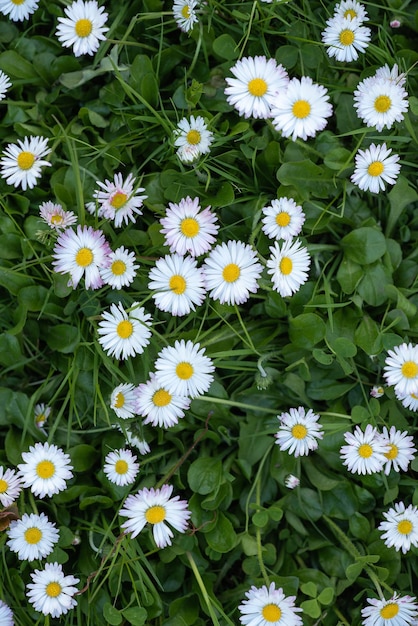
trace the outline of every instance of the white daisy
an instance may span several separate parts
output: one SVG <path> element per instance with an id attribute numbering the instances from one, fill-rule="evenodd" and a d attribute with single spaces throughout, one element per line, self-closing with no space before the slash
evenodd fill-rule
<path id="1" fill-rule="evenodd" d="M 132 433 L 129 429 L 125 429 L 125 433 L 127 444 L 136 447 L 141 455 L 143 456 L 151 452 L 150 446 L 145 440 L 140 438 Z"/>
<path id="2" fill-rule="evenodd" d="M 360 22 L 369 20 L 365 7 L 356 0 L 343 0 L 334 7 L 334 16 L 341 18 L 358 19 Z"/>
<path id="3" fill-rule="evenodd" d="M 58 17 L 59 24 L 55 34 L 63 47 L 73 47 L 73 52 L 76 57 L 85 54 L 93 55 L 97 51 L 101 40 L 106 40 L 105 32 L 109 30 L 105 25 L 108 15 L 104 10 L 104 7 L 99 7 L 96 0 L 76 0 L 69 6 L 64 9 L 65 17 Z"/>
<path id="4" fill-rule="evenodd" d="M 22 480 L 22 486 L 30 488 L 33 494 L 41 498 L 47 496 L 51 496 L 67 488 L 66 481 L 74 476 L 71 471 L 73 469 L 70 463 L 70 457 L 54 444 L 44 443 L 37 442 L 34 446 L 30 446 L 29 452 L 22 452 L 22 458 L 24 463 L 18 465 L 19 473 Z"/>
<path id="5" fill-rule="evenodd" d="M 34 514 L 24 514 L 21 519 L 11 521 L 8 530 L 6 531 L 9 538 L 7 544 L 12 551 L 15 552 L 20 560 L 32 561 L 36 559 L 42 559 L 48 556 L 54 549 L 55 544 L 59 541 L 59 532 L 56 528 L 55 524 L 49 521 L 47 516 L 41 512 L 40 515 Z"/>
<path id="6" fill-rule="evenodd" d="M 8 17 L 13 21 L 22 21 L 29 18 L 29 16 L 35 12 L 38 7 L 39 0 L 0 0 L 0 12 L 7 17 Z"/>
<path id="7" fill-rule="evenodd" d="M 0 70 L 0 100 L 3 100 L 6 96 L 7 91 L 12 85 L 12 83 L 8 75 L 4 73 L 4 72 Z"/>
<path id="8" fill-rule="evenodd" d="M 332 115 L 332 105 L 328 102 L 329 96 L 326 88 L 313 82 L 310 77 L 303 77 L 299 79 L 295 78 L 289 81 L 287 89 L 275 97 L 272 108 L 273 126 L 285 137 L 291 137 L 294 142 L 299 137 L 305 140 L 309 137 L 314 137 L 318 131 L 323 130 L 327 123 L 327 118 Z"/>
<path id="9" fill-rule="evenodd" d="M 146 418 L 143 424 L 150 424 L 155 427 L 158 426 L 168 428 L 177 424 L 179 419 L 184 417 L 184 411 L 190 409 L 190 399 L 185 396 L 181 396 L 170 393 L 159 383 L 155 375 L 156 374 L 150 373 L 150 380 L 145 383 L 139 385 L 136 389 L 136 412 Z"/>
<path id="10" fill-rule="evenodd" d="M 206 392 L 209 388 L 214 378 L 212 373 L 215 369 L 211 359 L 205 355 L 205 349 L 200 347 L 199 343 L 194 344 L 189 340 L 186 342 L 182 340 L 174 342 L 174 346 L 165 347 L 161 350 L 155 363 L 156 374 L 156 378 L 159 384 L 171 394 L 194 398 Z"/>
<path id="11" fill-rule="evenodd" d="M 262 220 L 263 224 L 262 229 L 267 236 L 273 239 L 291 239 L 299 234 L 305 221 L 305 215 L 302 210 L 301 206 L 297 205 L 293 199 L 285 197 L 272 200 L 271 204 L 261 209 L 264 216 Z"/>
<path id="12" fill-rule="evenodd" d="M 51 408 L 43 403 L 35 404 L 34 411 L 34 415 L 35 423 L 38 428 L 42 428 L 48 419 L 51 413 Z"/>
<path id="13" fill-rule="evenodd" d="M 124 222 L 127 226 L 130 222 L 136 223 L 136 217 L 142 215 L 142 211 L 143 201 L 149 196 L 140 194 L 146 189 L 139 187 L 135 188 L 135 184 L 136 178 L 130 173 L 124 182 L 122 173 L 116 173 L 112 182 L 106 179 L 104 183 L 97 181 L 96 184 L 101 188 L 92 193 L 97 202 L 91 202 L 86 204 L 87 210 L 92 214 L 96 214 L 101 217 L 114 221 L 115 227 L 121 227 Z"/>
<path id="14" fill-rule="evenodd" d="M 370 80 L 360 82 L 354 93 L 354 108 L 356 109 L 357 115 L 368 127 L 375 127 L 380 132 L 385 128 L 390 129 L 396 121 L 398 122 L 404 120 L 404 114 L 408 109 L 408 94 L 404 88 L 398 83 L 392 80 L 388 80 L 384 78 Z"/>
<path id="15" fill-rule="evenodd" d="M 177 154 L 181 160 L 186 162 L 193 161 L 202 154 L 206 154 L 210 152 L 210 146 L 213 140 L 213 133 L 208 130 L 206 122 L 204 118 L 200 116 L 195 117 L 191 114 L 190 121 L 186 118 L 182 118 L 174 131 L 174 144 L 178 149 Z M 187 147 L 191 148 L 190 152 L 184 151 Z"/>
<path id="16" fill-rule="evenodd" d="M 95 230 L 89 226 L 78 226 L 76 231 L 70 228 L 60 234 L 54 247 L 52 264 L 56 273 L 70 274 L 68 285 L 75 289 L 84 275 L 86 289 L 98 289 L 104 284 L 100 274 L 100 268 L 105 268 L 109 266 L 111 249 L 101 230 Z"/>
<path id="17" fill-rule="evenodd" d="M 385 65 L 377 69 L 373 77 L 377 80 L 383 80 L 391 82 L 401 86 L 405 84 L 407 78 L 405 73 L 399 73 L 399 69 L 397 64 L 394 64 L 391 69 L 387 63 Z"/>
<path id="18" fill-rule="evenodd" d="M 366 598 L 370 606 L 363 608 L 361 612 L 363 618 L 362 626 L 412 626 L 414 619 L 418 614 L 418 605 L 414 601 L 416 597 L 406 596 L 400 596 L 396 592 L 389 600 L 381 599 L 376 599 Z"/>
<path id="19" fill-rule="evenodd" d="M 258 262 L 256 251 L 249 245 L 239 241 L 230 240 L 217 246 L 211 250 L 202 267 L 207 288 L 212 298 L 228 305 L 241 304 L 247 301 L 251 293 L 255 293 L 258 289 L 258 280 L 262 272 L 263 266 Z"/>
<path id="20" fill-rule="evenodd" d="M 199 204 L 199 198 L 195 197 L 193 200 L 188 196 L 180 200 L 178 204 L 173 203 L 169 203 L 169 208 L 166 212 L 166 216 L 159 221 L 163 227 L 160 232 L 165 235 L 165 244 L 170 247 L 170 252 L 179 254 L 183 256 L 187 254 L 194 257 L 204 254 L 209 251 L 215 241 L 219 228 L 216 215 L 210 211 L 209 206 L 202 210 Z"/>
<path id="21" fill-rule="evenodd" d="M 383 426 L 382 437 L 389 447 L 389 451 L 384 455 L 387 459 L 385 467 L 385 474 L 388 475 L 393 466 L 393 468 L 396 472 L 407 471 L 409 463 L 415 458 L 415 452 L 417 451 L 414 446 L 413 437 L 408 435 L 407 431 L 402 432 L 398 430 L 393 425 L 389 430 Z"/>
<path id="22" fill-rule="evenodd" d="M 0 465 L 0 502 L 3 507 L 8 507 L 17 499 L 22 489 L 21 480 L 15 469 L 7 469 Z"/>
<path id="23" fill-rule="evenodd" d="M 54 230 L 64 230 L 77 222 L 77 216 L 71 211 L 65 211 L 60 204 L 56 204 L 50 201 L 42 203 L 39 207 L 40 216 L 44 221 L 47 224 Z"/>
<path id="24" fill-rule="evenodd" d="M 280 422 L 279 431 L 275 434 L 276 442 L 282 451 L 288 450 L 288 454 L 294 454 L 295 457 L 308 455 L 310 451 L 318 449 L 318 443 L 317 439 L 322 439 L 323 432 L 319 423 L 318 424 L 319 417 L 310 409 L 306 412 L 305 408 L 301 407 L 296 408 L 292 408 L 278 416 Z"/>
<path id="25" fill-rule="evenodd" d="M 276 241 L 274 247 L 270 247 L 271 255 L 267 262 L 267 270 L 271 277 L 273 284 L 273 288 L 283 297 L 289 296 L 298 291 L 301 285 L 305 283 L 307 279 L 311 261 L 308 251 L 302 244 L 300 240 L 286 240 L 281 247 Z"/>
<path id="26" fill-rule="evenodd" d="M 285 479 L 285 486 L 290 489 L 294 489 L 300 485 L 300 479 L 293 475 L 294 474 L 289 474 Z"/>
<path id="27" fill-rule="evenodd" d="M 394 184 L 400 171 L 399 158 L 397 154 L 391 154 L 392 150 L 384 143 L 380 145 L 372 144 L 365 150 L 359 149 L 355 157 L 355 170 L 350 180 L 362 190 L 377 193 L 381 190 L 385 190 L 385 183 Z"/>
<path id="28" fill-rule="evenodd" d="M 33 582 L 27 585 L 27 596 L 29 601 L 33 606 L 35 610 L 46 615 L 50 615 L 55 618 L 66 613 L 77 605 L 77 601 L 73 597 L 78 590 L 75 586 L 80 580 L 71 575 L 65 575 L 60 564 L 55 563 L 46 563 L 44 570 L 36 570 L 30 574 Z"/>
<path id="29" fill-rule="evenodd" d="M 418 547 L 418 510 L 417 506 L 410 505 L 405 508 L 404 502 L 398 502 L 386 512 L 382 513 L 386 520 L 380 523 L 377 529 L 385 531 L 381 537 L 387 547 L 394 547 L 397 551 L 401 550 L 404 554 L 410 550 L 411 546 Z"/>
<path id="30" fill-rule="evenodd" d="M 237 61 L 230 70 L 235 78 L 225 77 L 228 86 L 225 90 L 228 103 L 236 108 L 240 114 L 247 118 L 251 117 L 265 119 L 271 117 L 271 107 L 277 94 L 286 89 L 289 82 L 288 74 L 282 65 L 278 65 L 274 59 L 268 59 L 264 56 L 256 56 L 254 57 L 245 57 Z"/>
<path id="31" fill-rule="evenodd" d="M 168 312 L 175 316 L 182 316 L 196 310 L 196 306 L 201 305 L 205 297 L 206 293 L 202 271 L 197 266 L 197 261 L 189 257 L 183 257 L 177 254 L 173 254 L 157 260 L 154 267 L 150 270 L 148 288 L 153 291 L 152 296 L 158 309 Z"/>
<path id="32" fill-rule="evenodd" d="M 406 396 L 410 394 L 418 394 L 418 345 L 410 343 L 403 343 L 398 346 L 395 346 L 393 350 L 388 350 L 388 355 L 385 360 L 384 376 L 388 385 L 393 385 L 397 394 L 401 394 Z"/>
<path id="33" fill-rule="evenodd" d="M 303 610 L 295 606 L 295 596 L 290 596 L 286 597 L 283 592 L 282 588 L 276 589 L 275 583 L 271 583 L 268 589 L 265 585 L 260 588 L 253 586 L 245 594 L 247 598 L 238 608 L 241 614 L 239 619 L 242 624 L 248 626 L 267 626 L 268 623 L 274 626 L 302 626 L 302 619 L 297 613 Z"/>
<path id="34" fill-rule="evenodd" d="M 403 406 L 413 411 L 418 411 L 418 392 L 417 394 L 413 393 L 410 393 L 406 395 L 405 394 L 401 394 L 395 390 L 395 393 L 398 400 L 400 400 Z"/>
<path id="35" fill-rule="evenodd" d="M 15 623 L 13 617 L 13 613 L 9 606 L 4 602 L 0 599 L 0 624 L 3 626 L 14 626 Z"/>
<path id="36" fill-rule="evenodd" d="M 120 526 L 126 534 L 130 532 L 133 539 L 140 533 L 147 523 L 151 523 L 155 542 L 159 549 L 171 545 L 174 534 L 168 524 L 175 528 L 178 532 L 185 533 L 191 513 L 187 508 L 188 504 L 186 500 L 180 500 L 178 496 L 171 498 L 173 487 L 168 485 L 163 485 L 161 489 L 150 489 L 144 488 L 134 495 L 128 496 L 119 514 L 129 519 Z"/>
<path id="37" fill-rule="evenodd" d="M 127 419 L 134 417 L 136 413 L 135 406 L 135 401 L 136 397 L 135 390 L 136 389 L 134 385 L 129 383 L 122 383 L 116 387 L 112 392 L 110 400 L 110 406 L 115 412 L 118 418 Z"/>
<path id="38" fill-rule="evenodd" d="M 145 312 L 144 308 L 139 306 L 135 301 L 127 312 L 120 301 L 118 304 L 112 303 L 110 307 L 110 312 L 107 311 L 102 314 L 102 320 L 98 325 L 99 342 L 102 346 L 109 356 L 113 356 L 117 359 L 127 359 L 128 357 L 143 353 L 144 349 L 148 344 L 152 333 L 150 329 L 152 322 L 150 314 Z"/>
<path id="39" fill-rule="evenodd" d="M 197 0 L 174 0 L 173 9 L 173 15 L 180 29 L 185 32 L 189 32 L 193 28 L 194 24 L 198 22 L 198 18 L 196 13 L 196 9 L 198 6 Z"/>
<path id="40" fill-rule="evenodd" d="M 379 385 L 374 385 L 370 391 L 370 396 L 374 398 L 379 398 L 383 396 L 385 392 L 384 391 L 384 387 L 383 387 Z"/>
<path id="41" fill-rule="evenodd" d="M 100 268 L 100 274 L 104 283 L 112 287 L 112 289 L 117 289 L 119 290 L 130 285 L 133 281 L 140 266 L 136 261 L 135 253 L 129 251 L 122 246 L 109 254 L 109 266 L 105 268 Z"/>
<path id="42" fill-rule="evenodd" d="M 139 469 L 140 465 L 136 462 L 137 458 L 129 449 L 119 449 L 111 452 L 106 455 L 103 470 L 109 481 L 119 486 L 124 486 L 135 482 Z"/>
<path id="43" fill-rule="evenodd" d="M 24 192 L 27 188 L 31 189 L 37 184 L 37 180 L 41 175 L 41 166 L 51 166 L 51 162 L 41 159 L 52 151 L 47 147 L 48 139 L 41 137 L 32 137 L 26 137 L 22 140 L 18 139 L 16 144 L 8 144 L 0 161 L 0 175 L 5 179 L 8 184 L 17 187 L 21 186 Z"/>
<path id="44" fill-rule="evenodd" d="M 358 59 L 359 53 L 364 53 L 371 39 L 371 30 L 367 27 L 363 26 L 360 19 L 348 17 L 344 18 L 335 16 L 327 20 L 326 27 L 321 35 L 322 41 L 326 47 L 326 51 L 329 57 L 335 57 L 336 61 L 350 62 Z"/>
<path id="45" fill-rule="evenodd" d="M 389 452 L 389 447 L 385 441 L 381 438 L 376 428 L 368 424 L 364 432 L 356 425 L 354 433 L 346 432 L 344 436 L 347 445 L 341 447 L 340 452 L 341 457 L 348 470 L 353 473 L 364 474 L 370 474 L 381 471 L 387 461 L 385 453 Z"/>

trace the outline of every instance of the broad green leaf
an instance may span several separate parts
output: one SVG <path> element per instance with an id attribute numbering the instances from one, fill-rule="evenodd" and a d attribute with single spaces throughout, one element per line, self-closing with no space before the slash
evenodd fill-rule
<path id="1" fill-rule="evenodd" d="M 289 335 L 291 342 L 297 346 L 309 349 L 320 342 L 325 336 L 326 326 L 323 320 L 317 315 L 313 313 L 306 313 L 290 319 L 289 322 Z"/>
<path id="2" fill-rule="evenodd" d="M 344 293 L 349 294 L 353 293 L 356 287 L 363 275 L 363 270 L 362 266 L 358 263 L 353 261 L 348 257 L 344 256 L 338 269 L 337 274 L 337 279 Z"/>
<path id="3" fill-rule="evenodd" d="M 226 553 L 232 550 L 235 546 L 237 542 L 237 536 L 230 521 L 223 513 L 219 513 L 214 529 L 205 534 L 205 537 L 209 546 L 216 552 L 221 553 Z"/>
<path id="4" fill-rule="evenodd" d="M 110 626 L 118 626 L 122 623 L 123 619 L 121 612 L 108 602 L 103 607 L 103 616 L 104 618 Z"/>
<path id="5" fill-rule="evenodd" d="M 25 79 L 29 79 L 36 82 L 40 80 L 34 66 L 14 50 L 8 50 L 0 53 L 0 69 L 12 78 Z"/>
<path id="6" fill-rule="evenodd" d="M 317 600 L 315 599 L 311 599 L 313 600 L 309 600 L 301 602 L 300 606 L 303 610 L 304 613 L 315 619 L 321 616 L 321 609 L 319 604 Z"/>
<path id="7" fill-rule="evenodd" d="M 46 341 L 49 347 L 53 350 L 64 353 L 73 353 L 80 340 L 80 336 L 79 329 L 68 324 L 58 324 L 48 329 L 46 333 Z"/>
<path id="8" fill-rule="evenodd" d="M 307 192 L 316 197 L 326 197 L 332 194 L 333 190 L 333 183 L 329 171 L 324 167 L 317 165 L 307 158 L 307 160 L 284 163 L 277 172 L 277 178 L 281 184 L 288 186 L 296 187 L 300 192 L 304 191 L 307 199 Z"/>
<path id="9" fill-rule="evenodd" d="M 217 55 L 222 59 L 230 60 L 234 60 L 238 58 L 239 54 L 239 48 L 233 38 L 227 33 L 223 33 L 213 41 L 213 52 Z"/>
<path id="10" fill-rule="evenodd" d="M 141 626 L 145 625 L 148 617 L 148 614 L 146 609 L 142 607 L 133 607 L 122 610 L 122 614 L 125 619 L 133 626 Z"/>
<path id="11" fill-rule="evenodd" d="M 371 227 L 363 227 L 354 230 L 341 240 L 341 245 L 347 257 L 356 263 L 363 265 L 370 264 L 376 261 L 382 257 L 386 251 L 386 241 L 382 232 Z"/>
<path id="12" fill-rule="evenodd" d="M 203 457 L 194 461 L 189 468 L 187 476 L 190 488 L 195 492 L 200 494 L 205 495 L 218 490 L 222 480 L 222 462 L 218 459 L 207 457 Z"/>

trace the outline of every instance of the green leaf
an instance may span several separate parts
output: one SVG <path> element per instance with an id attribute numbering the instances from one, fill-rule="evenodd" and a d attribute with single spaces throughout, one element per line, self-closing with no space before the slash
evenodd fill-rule
<path id="1" fill-rule="evenodd" d="M 262 510 L 257 512 L 252 516 L 252 520 L 255 526 L 261 528 L 267 525 L 269 520 L 269 516 L 267 512 Z"/>
<path id="2" fill-rule="evenodd" d="M 70 455 L 73 467 L 76 472 L 82 472 L 86 471 L 92 467 L 96 460 L 98 455 L 94 447 L 86 444 L 80 444 L 68 450 L 69 455 Z"/>
<path id="3" fill-rule="evenodd" d="M 317 586 L 314 582 L 310 581 L 309 582 L 301 584 L 300 588 L 302 592 L 306 595 L 310 596 L 312 598 L 316 598 L 317 594 Z"/>
<path id="4" fill-rule="evenodd" d="M 103 605 L 103 616 L 106 622 L 112 626 L 118 626 L 123 622 L 123 618 L 119 610 L 114 607 L 108 602 Z"/>
<path id="5" fill-rule="evenodd" d="M 208 457 L 204 457 L 194 461 L 189 468 L 187 476 L 190 488 L 195 492 L 204 495 L 205 495 L 218 490 L 222 480 L 222 464 L 220 460 Z"/>
<path id="6" fill-rule="evenodd" d="M 367 518 L 356 511 L 349 519 L 349 525 L 350 531 L 354 537 L 361 539 L 366 541 L 370 532 L 370 524 Z"/>
<path id="7" fill-rule="evenodd" d="M 232 550 L 235 546 L 237 542 L 237 536 L 230 521 L 223 513 L 219 513 L 218 516 L 215 528 L 207 533 L 205 535 L 208 545 L 215 551 L 219 553 L 226 553 Z"/>
<path id="8" fill-rule="evenodd" d="M 28 311 L 41 311 L 44 306 L 48 300 L 50 294 L 49 290 L 44 287 L 40 285 L 30 286 L 24 287 L 19 291 L 18 295 L 18 299 L 21 304 L 25 306 Z"/>
<path id="9" fill-rule="evenodd" d="M 364 275 L 358 286 L 357 292 L 364 300 L 368 304 L 372 306 L 378 306 L 387 301 L 388 297 L 387 288 L 392 282 L 392 278 L 382 265 L 381 263 L 375 263 L 364 268 Z"/>
<path id="10" fill-rule="evenodd" d="M 380 353 L 382 349 L 381 334 L 378 326 L 369 316 L 365 315 L 357 328 L 355 332 L 355 342 L 367 355 L 375 355 Z"/>
<path id="11" fill-rule="evenodd" d="M 19 342 L 17 338 L 9 333 L 5 332 L 5 333 L 0 334 L 0 364 L 6 367 L 13 366 L 18 367 L 19 362 L 22 358 L 22 355 Z"/>
<path id="12" fill-rule="evenodd" d="M 148 614 L 146 609 L 142 607 L 133 607 L 122 610 L 122 614 L 127 621 L 133 626 L 142 626 L 145 624 L 148 617 Z"/>
<path id="13" fill-rule="evenodd" d="M 90 506 L 94 506 L 98 508 L 98 509 L 102 508 L 106 509 L 112 507 L 114 504 L 112 499 L 108 497 L 99 495 L 89 496 L 80 499 L 79 509 L 84 510 Z"/>
<path id="14" fill-rule="evenodd" d="M 348 566 L 345 571 L 347 577 L 350 582 L 354 582 L 358 577 L 359 576 L 363 569 L 363 564 L 361 563 L 353 563 Z"/>
<path id="15" fill-rule="evenodd" d="M 305 192 L 305 199 L 309 193 L 316 197 L 326 197 L 332 194 L 332 189 L 333 185 L 331 176 L 325 168 L 318 165 L 307 159 L 308 160 L 290 162 L 282 164 L 277 172 L 277 178 L 281 184 L 297 188 L 299 192 Z"/>
<path id="16" fill-rule="evenodd" d="M 409 184 L 407 179 L 401 175 L 392 188 L 388 195 L 390 207 L 385 232 L 386 236 L 389 237 L 398 221 L 400 216 L 407 205 L 418 200 L 418 193 Z"/>
<path id="17" fill-rule="evenodd" d="M 289 320 L 289 336 L 293 344 L 297 346 L 302 347 L 308 350 L 325 338 L 326 326 L 323 320 L 317 315 L 313 313 L 308 313 L 306 314 L 302 314 Z"/>
<path id="18" fill-rule="evenodd" d="M 327 606 L 329 605 L 333 602 L 335 593 L 334 594 L 334 589 L 331 587 L 325 587 L 318 596 L 317 599 L 321 604 Z"/>
<path id="19" fill-rule="evenodd" d="M 344 293 L 349 294 L 353 293 L 356 287 L 363 275 L 363 270 L 362 266 L 358 263 L 353 261 L 348 257 L 344 256 L 342 261 L 338 269 L 337 274 L 337 279 Z"/>
<path id="20" fill-rule="evenodd" d="M 300 606 L 303 610 L 304 613 L 315 619 L 321 616 L 321 609 L 319 604 L 317 600 L 316 599 L 312 599 L 312 600 L 303 601 Z"/>
<path id="21" fill-rule="evenodd" d="M 233 38 L 227 33 L 223 33 L 213 41 L 213 52 L 217 55 L 222 59 L 230 60 L 234 60 L 238 58 L 239 54 L 239 48 Z"/>
<path id="22" fill-rule="evenodd" d="M 336 170 L 340 170 L 346 167 L 350 166 L 350 160 L 351 152 L 345 148 L 339 147 L 330 151 L 325 155 L 324 159 L 324 163 L 329 169 Z"/>
<path id="23" fill-rule="evenodd" d="M 12 78 L 27 79 L 35 80 L 36 83 L 39 79 L 39 77 L 33 65 L 14 50 L 8 50 L 0 54 L 0 69 Z"/>
<path id="24" fill-rule="evenodd" d="M 79 329 L 73 326 L 66 324 L 59 324 L 48 329 L 46 333 L 46 341 L 49 347 L 53 350 L 64 353 L 73 353 L 80 340 L 80 336 Z"/>
<path id="25" fill-rule="evenodd" d="M 356 263 L 363 265 L 370 264 L 381 258 L 386 253 L 386 241 L 382 232 L 371 227 L 363 227 L 352 231 L 341 240 L 342 247 L 347 257 Z"/>
<path id="26" fill-rule="evenodd" d="M 20 259 L 22 256 L 21 238 L 16 234 L 10 233 L 0 235 L 0 259 Z"/>

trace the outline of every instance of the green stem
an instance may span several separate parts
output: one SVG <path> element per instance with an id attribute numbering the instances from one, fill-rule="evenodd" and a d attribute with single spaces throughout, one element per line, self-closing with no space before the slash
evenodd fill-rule
<path id="1" fill-rule="evenodd" d="M 204 583 L 200 575 L 199 571 L 195 562 L 190 552 L 186 552 L 187 557 L 189 561 L 193 572 L 201 592 L 214 626 L 220 626 L 219 622 L 216 615 L 212 605 L 212 601 L 208 594 Z"/>

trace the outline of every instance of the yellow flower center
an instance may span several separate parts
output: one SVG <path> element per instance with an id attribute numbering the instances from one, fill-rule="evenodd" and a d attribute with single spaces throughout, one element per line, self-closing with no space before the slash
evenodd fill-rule
<path id="1" fill-rule="evenodd" d="M 287 212 L 283 211 L 276 215 L 276 221 L 277 225 L 281 227 L 285 227 L 290 223 L 291 219 L 290 215 Z"/>
<path id="2" fill-rule="evenodd" d="M 170 278 L 169 282 L 169 286 L 172 292 L 173 291 L 176 295 L 180 295 L 184 293 L 186 289 L 187 285 L 186 280 L 180 275 L 174 275 Z"/>
<path id="3" fill-rule="evenodd" d="M 298 100 L 293 104 L 292 111 L 294 116 L 299 119 L 303 119 L 307 117 L 310 113 L 311 109 L 311 106 L 309 102 L 305 100 Z"/>
<path id="4" fill-rule="evenodd" d="M 340 43 L 345 46 L 349 46 L 352 45 L 355 39 L 355 36 L 353 31 L 349 29 L 345 29 L 340 33 L 339 37 Z"/>
<path id="5" fill-rule="evenodd" d="M 389 603 L 380 610 L 380 616 L 384 619 L 390 619 L 394 617 L 398 614 L 399 610 L 399 605 L 396 603 Z"/>
<path id="6" fill-rule="evenodd" d="M 382 162 L 378 161 L 373 161 L 368 167 L 367 171 L 369 175 L 375 177 L 379 176 L 383 173 L 384 169 L 384 166 Z"/>
<path id="7" fill-rule="evenodd" d="M 305 438 L 308 432 L 307 428 L 303 425 L 301 424 L 297 424 L 292 427 L 291 432 L 292 436 L 295 438 L 300 440 Z"/>
<path id="8" fill-rule="evenodd" d="M 289 275 L 292 271 L 293 267 L 293 263 L 291 259 L 288 257 L 283 257 L 280 262 L 279 265 L 280 272 L 285 275 Z"/>
<path id="9" fill-rule="evenodd" d="M 146 521 L 152 524 L 156 524 L 162 522 L 166 516 L 166 512 L 164 507 L 160 505 L 156 505 L 151 507 L 145 512 Z"/>
<path id="10" fill-rule="evenodd" d="M 133 327 L 132 323 L 128 320 L 124 320 L 120 322 L 119 323 L 116 329 L 117 335 L 122 339 L 126 339 L 130 337 L 132 335 L 133 331 Z"/>
<path id="11" fill-rule="evenodd" d="M 192 238 L 196 236 L 200 232 L 200 228 L 199 224 L 195 218 L 184 218 L 181 222 L 180 227 L 181 233 L 187 237 Z"/>
<path id="12" fill-rule="evenodd" d="M 13 4 L 18 6 L 24 3 L 26 1 L 24 0 L 11 0 Z"/>
<path id="13" fill-rule="evenodd" d="M 121 260 L 117 260 L 112 263 L 111 268 L 111 272 L 116 276 L 120 276 L 124 274 L 127 268 L 125 263 Z"/>
<path id="14" fill-rule="evenodd" d="M 82 18 L 77 21 L 75 25 L 75 31 L 78 37 L 83 38 L 87 37 L 91 34 L 93 27 L 91 20 L 84 18 Z"/>
<path id="15" fill-rule="evenodd" d="M 123 394 L 124 393 L 119 392 L 118 393 L 116 396 L 114 406 L 119 409 L 123 407 L 125 403 L 125 398 Z"/>
<path id="16" fill-rule="evenodd" d="M 373 449 L 371 445 L 367 444 L 363 444 L 359 446 L 358 451 L 359 456 L 363 458 L 369 458 L 373 453 Z"/>
<path id="17" fill-rule="evenodd" d="M 224 267 L 222 274 L 223 278 L 226 282 L 231 283 L 235 282 L 240 276 L 240 269 L 238 265 L 234 263 L 230 263 Z"/>
<path id="18" fill-rule="evenodd" d="M 343 17 L 345 18 L 349 18 L 354 19 L 357 17 L 357 13 L 355 10 L 351 9 L 347 9 L 344 13 Z"/>
<path id="19" fill-rule="evenodd" d="M 50 582 L 45 589 L 45 593 L 50 597 L 54 597 L 52 598 L 58 597 L 61 593 L 62 589 L 59 583 L 55 582 Z"/>
<path id="20" fill-rule="evenodd" d="M 389 110 L 392 104 L 390 97 L 386 95 L 382 95 L 378 97 L 377 97 L 374 102 L 374 107 L 376 111 L 380 113 L 384 113 Z"/>
<path id="21" fill-rule="evenodd" d="M 24 537 L 27 543 L 33 545 L 39 543 L 42 537 L 42 532 L 36 527 L 31 527 L 26 530 L 24 534 Z"/>
<path id="22" fill-rule="evenodd" d="M 408 520 L 404 519 L 398 523 L 397 528 L 398 532 L 403 535 L 409 535 L 413 529 L 413 523 Z"/>
<path id="23" fill-rule="evenodd" d="M 123 207 L 126 203 L 128 198 L 127 194 L 126 194 L 122 192 L 116 192 L 113 196 L 110 202 L 111 206 L 116 209 L 119 209 Z"/>
<path id="24" fill-rule="evenodd" d="M 6 492 L 8 488 L 8 484 L 4 479 L 0 479 L 0 493 L 4 493 Z"/>
<path id="25" fill-rule="evenodd" d="M 170 393 L 163 389 L 158 389 L 154 394 L 152 398 L 152 400 L 155 406 L 159 407 L 163 407 L 168 405 L 171 401 L 172 397 Z"/>
<path id="26" fill-rule="evenodd" d="M 250 94 L 256 97 L 260 97 L 264 96 L 267 91 L 268 86 L 265 80 L 260 78 L 255 78 L 248 82 L 248 90 Z"/>
<path id="27" fill-rule="evenodd" d="M 183 7 L 181 11 L 181 14 L 183 18 L 188 19 L 190 18 L 190 7 L 187 5 L 183 6 Z"/>
<path id="28" fill-rule="evenodd" d="M 412 393 L 410 395 L 413 399 L 418 400 L 418 396 L 416 394 Z"/>
<path id="29" fill-rule="evenodd" d="M 29 170 L 33 165 L 35 161 L 35 156 L 33 153 L 26 151 L 22 151 L 17 157 L 17 161 L 18 167 L 22 170 Z"/>
<path id="30" fill-rule="evenodd" d="M 263 607 L 262 611 L 262 615 L 264 619 L 268 622 L 276 622 L 280 620 L 282 613 L 281 609 L 276 605 L 274 604 L 268 604 Z"/>
<path id="31" fill-rule="evenodd" d="M 199 131 L 195 129 L 191 129 L 187 134 L 186 137 L 187 142 L 192 145 L 198 145 L 201 140 L 201 135 Z"/>
<path id="32" fill-rule="evenodd" d="M 84 247 L 80 249 L 77 253 L 75 258 L 75 262 L 80 266 L 83 267 L 87 267 L 93 262 L 94 256 L 92 250 Z"/>
<path id="33" fill-rule="evenodd" d="M 125 460 L 121 459 L 119 459 L 115 464 L 115 469 L 116 473 L 122 475 L 126 474 L 129 468 L 128 464 Z"/>
<path id="34" fill-rule="evenodd" d="M 44 460 L 44 461 L 39 462 L 37 466 L 36 467 L 36 472 L 39 477 L 43 479 L 48 479 L 52 477 L 55 473 L 55 466 L 52 462 L 48 460 Z"/>
<path id="35" fill-rule="evenodd" d="M 401 371 L 404 377 L 409 378 L 415 378 L 418 374 L 418 366 L 415 362 L 411 361 L 406 361 L 402 366 Z"/>
<path id="36" fill-rule="evenodd" d="M 384 453 L 384 455 L 387 459 L 392 460 L 398 457 L 398 447 L 395 445 L 391 443 L 390 443 L 388 444 L 390 448 L 388 452 Z"/>
<path id="37" fill-rule="evenodd" d="M 176 367 L 176 374 L 179 378 L 183 380 L 187 380 L 191 378 L 194 372 L 194 368 L 193 367 L 190 363 L 186 362 L 180 362 Z"/>
<path id="38" fill-rule="evenodd" d="M 64 218 L 60 215 L 59 214 L 55 214 L 51 216 L 51 223 L 55 225 L 60 224 L 62 223 Z"/>

